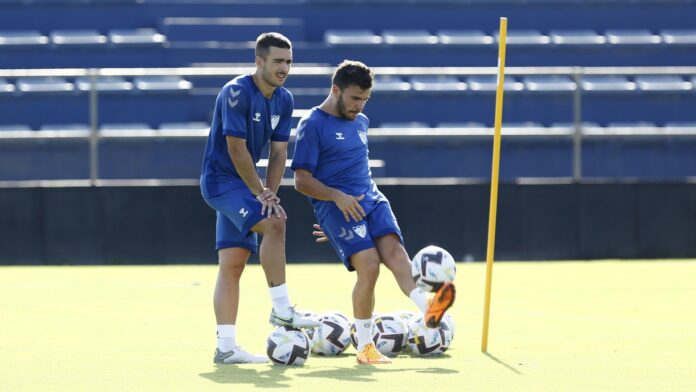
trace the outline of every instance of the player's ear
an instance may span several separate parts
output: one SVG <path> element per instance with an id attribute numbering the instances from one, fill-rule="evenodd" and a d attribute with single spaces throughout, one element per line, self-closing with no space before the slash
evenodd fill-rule
<path id="1" fill-rule="evenodd" d="M 333 84 L 331 90 L 331 94 L 335 96 L 336 97 L 340 96 L 341 92 L 341 90 L 339 86 L 335 84 Z"/>
<path id="2" fill-rule="evenodd" d="M 262 68 L 263 66 L 264 61 L 262 57 L 260 56 L 256 56 L 255 59 L 255 64 L 258 68 Z"/>

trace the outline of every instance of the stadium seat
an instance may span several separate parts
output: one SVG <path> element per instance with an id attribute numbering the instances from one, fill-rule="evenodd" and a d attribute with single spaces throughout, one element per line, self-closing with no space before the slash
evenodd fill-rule
<path id="1" fill-rule="evenodd" d="M 635 30 L 608 30 L 604 32 L 608 43 L 616 45 L 649 45 L 660 44 L 662 40 L 660 36 L 654 34 L 648 30 L 639 29 Z"/>
<path id="2" fill-rule="evenodd" d="M 15 90 L 15 85 L 9 82 L 5 79 L 4 78 L 0 78 L 0 95 L 9 94 L 13 93 Z"/>
<path id="3" fill-rule="evenodd" d="M 609 123 L 605 129 L 605 132 L 611 134 L 616 134 L 620 135 L 627 134 L 654 134 L 659 132 L 659 128 L 657 127 L 655 123 L 642 121 L 643 122 L 613 122 Z"/>
<path id="4" fill-rule="evenodd" d="M 438 37 L 429 33 L 428 31 L 424 30 L 386 30 L 382 32 L 383 42 L 389 45 L 429 45 L 438 43 Z"/>
<path id="5" fill-rule="evenodd" d="M 549 44 L 551 41 L 549 37 L 536 30 L 511 30 L 507 32 L 506 43 L 512 45 L 542 45 Z M 499 33 L 495 33 L 495 37 L 497 43 L 499 40 Z"/>
<path id="6" fill-rule="evenodd" d="M 164 43 L 167 38 L 163 35 L 158 33 L 155 29 L 149 28 L 143 28 L 141 29 L 134 29 L 130 30 L 126 29 L 118 29 L 110 30 L 108 34 L 109 40 L 112 44 L 119 45 L 158 45 Z"/>
<path id="7" fill-rule="evenodd" d="M 16 82 L 16 86 L 19 91 L 25 93 L 52 93 L 69 92 L 74 91 L 74 84 L 69 82 L 65 78 L 59 77 L 27 77 L 25 78 L 18 78 Z"/>
<path id="8" fill-rule="evenodd" d="M 158 126 L 161 131 L 204 131 L 207 133 L 210 129 L 210 124 L 205 122 L 186 122 L 182 123 L 163 123 Z"/>
<path id="9" fill-rule="evenodd" d="M 679 30 L 668 29 L 660 31 L 660 36 L 662 37 L 662 41 L 666 44 L 675 45 L 691 45 L 696 44 L 696 30 Z"/>
<path id="10" fill-rule="evenodd" d="M 108 123 L 103 125 L 99 128 L 99 132 L 102 137 L 150 137 L 155 136 L 155 132 L 148 124 L 142 123 Z"/>
<path id="11" fill-rule="evenodd" d="M 2 137 L 2 133 L 5 132 L 15 132 L 19 131 L 24 132 L 29 132 L 33 130 L 27 125 L 21 124 L 8 124 L 6 125 L 0 125 L 0 137 Z"/>
<path id="12" fill-rule="evenodd" d="M 431 128 L 427 123 L 418 121 L 411 121 L 409 122 L 384 122 L 380 124 L 380 128 L 393 128 L 397 129 L 404 128 Z"/>
<path id="13" fill-rule="evenodd" d="M 618 91 L 616 92 L 632 91 L 636 89 L 636 84 L 630 81 L 624 76 L 617 75 L 613 76 L 587 75 L 581 81 L 581 86 L 583 90 L 588 91 L 607 92 Z"/>
<path id="14" fill-rule="evenodd" d="M 388 75 L 386 76 L 376 76 L 374 85 L 372 90 L 378 92 L 386 92 L 403 91 L 407 91 L 411 89 L 411 84 L 402 78 L 398 76 L 392 76 Z"/>
<path id="15" fill-rule="evenodd" d="M 693 86 L 691 82 L 684 80 L 682 77 L 674 75 L 649 75 L 645 76 L 638 76 L 634 79 L 639 90 L 646 91 L 686 91 L 691 90 Z"/>
<path id="16" fill-rule="evenodd" d="M 96 88 L 98 91 L 111 92 L 120 92 L 131 91 L 133 88 L 133 83 L 129 82 L 124 77 L 98 77 L 96 80 Z M 89 91 L 91 88 L 91 82 L 89 77 L 79 77 L 74 81 L 80 91 Z"/>
<path id="17" fill-rule="evenodd" d="M 51 42 L 56 45 L 102 45 L 107 43 L 107 37 L 94 30 L 55 30 L 50 33 Z"/>
<path id="18" fill-rule="evenodd" d="M 143 76 L 134 78 L 134 83 L 137 89 L 141 91 L 169 91 L 173 92 L 178 91 L 190 91 L 192 87 L 192 83 L 178 76 Z"/>
<path id="19" fill-rule="evenodd" d="M 535 132 L 540 132 L 545 133 L 546 129 L 541 123 L 530 121 L 524 122 L 503 122 L 502 126 L 502 130 L 506 132 L 516 133 Z"/>
<path id="20" fill-rule="evenodd" d="M 471 76 L 467 78 L 468 88 L 473 91 L 488 92 L 495 92 L 497 88 L 497 77 L 494 75 L 485 75 L 481 76 Z M 503 85 L 505 91 L 522 91 L 524 88 L 524 84 L 516 81 L 513 77 L 508 76 L 505 77 L 504 86 Z"/>
<path id="21" fill-rule="evenodd" d="M 49 39 L 38 31 L 31 30 L 27 31 L 0 31 L 0 46 L 20 46 L 45 45 L 49 43 Z"/>
<path id="22" fill-rule="evenodd" d="M 437 129 L 438 128 L 487 128 L 485 124 L 477 122 L 440 122 L 436 124 Z"/>
<path id="23" fill-rule="evenodd" d="M 587 134 L 602 134 L 605 129 L 595 122 L 581 122 L 581 127 L 582 133 Z M 552 123 L 550 127 L 547 128 L 551 131 L 564 132 L 572 133 L 575 132 L 575 124 L 571 122 L 560 122 L 556 123 Z"/>
<path id="24" fill-rule="evenodd" d="M 492 45 L 494 41 L 493 37 L 486 35 L 483 31 L 477 30 L 439 30 L 436 34 L 439 39 L 440 44 L 447 45 Z"/>
<path id="25" fill-rule="evenodd" d="M 667 122 L 663 128 L 666 133 L 685 133 L 696 134 L 696 122 Z"/>
<path id="26" fill-rule="evenodd" d="M 410 82 L 414 90 L 423 92 L 432 91 L 442 92 L 447 91 L 463 91 L 467 88 L 465 83 L 453 76 L 425 75 L 427 76 L 415 76 L 410 78 Z"/>
<path id="27" fill-rule="evenodd" d="M 329 45 L 374 45 L 381 44 L 383 41 L 381 36 L 377 35 L 371 30 L 327 30 L 324 34 L 324 42 Z"/>
<path id="28" fill-rule="evenodd" d="M 41 126 L 40 129 L 42 131 L 79 131 L 89 133 L 90 129 L 89 125 L 83 124 L 74 123 L 72 124 L 46 124 Z"/>
<path id="29" fill-rule="evenodd" d="M 570 77 L 557 75 L 535 75 L 531 76 L 522 77 L 522 81 L 525 85 L 525 87 L 528 91 L 551 92 L 560 92 L 575 91 L 577 87 L 575 82 Z"/>
<path id="30" fill-rule="evenodd" d="M 598 34 L 592 30 L 549 30 L 549 36 L 552 43 L 558 45 L 601 45 L 606 43 L 606 37 Z"/>

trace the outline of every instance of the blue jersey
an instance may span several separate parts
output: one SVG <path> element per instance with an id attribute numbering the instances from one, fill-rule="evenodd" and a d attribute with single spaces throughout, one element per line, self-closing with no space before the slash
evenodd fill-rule
<path id="1" fill-rule="evenodd" d="M 360 114 L 352 121 L 339 118 L 331 115 L 315 107 L 302 117 L 298 125 L 293 161 L 291 166 L 293 170 L 304 169 L 312 173 L 314 177 L 326 186 L 338 189 L 347 194 L 353 196 L 366 195 L 362 202 L 387 200 L 381 193 L 372 179 L 369 164 L 369 155 L 367 135 L 369 120 L 364 114 Z M 334 203 L 309 198 L 316 212 L 320 217 L 326 213 L 325 208 Z"/>
<path id="2" fill-rule="evenodd" d="M 201 178 L 201 190 L 204 196 L 211 197 L 246 185 L 237 172 L 228 153 L 226 138 L 227 135 L 244 139 L 254 163 L 259 161 L 262 149 L 271 141 L 287 142 L 290 134 L 293 106 L 293 98 L 291 93 L 283 87 L 278 87 L 270 99 L 265 98 L 254 82 L 251 75 L 243 75 L 235 78 L 226 84 L 217 96 L 214 114 L 204 156 Z"/>

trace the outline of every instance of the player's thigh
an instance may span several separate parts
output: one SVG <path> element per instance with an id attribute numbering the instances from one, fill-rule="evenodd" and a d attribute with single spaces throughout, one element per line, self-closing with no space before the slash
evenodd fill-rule
<path id="1" fill-rule="evenodd" d="M 400 264 L 410 264 L 410 259 L 399 237 L 394 233 L 390 233 L 379 237 L 375 240 L 380 258 L 387 267 L 391 269 Z"/>
<path id="2" fill-rule="evenodd" d="M 342 212 L 337 208 L 331 208 L 324 216 L 319 219 L 319 223 L 334 249 L 349 271 L 353 271 L 354 269 L 350 262 L 350 256 L 367 249 L 375 248 L 375 244 L 372 238 L 367 233 L 367 225 L 365 220 L 357 222 L 346 222 Z"/>
<path id="3" fill-rule="evenodd" d="M 376 248 L 372 247 L 355 253 L 350 256 L 350 263 L 357 273 L 358 277 L 361 279 L 367 279 L 373 282 L 376 281 L 379 274 L 380 258 Z"/>
<path id="4" fill-rule="evenodd" d="M 366 218 L 370 236 L 376 239 L 383 237 L 389 234 L 394 234 L 399 242 L 403 245 L 403 238 L 401 230 L 388 202 L 380 202 L 372 209 Z"/>
<path id="5" fill-rule="evenodd" d="M 238 189 L 232 190 L 211 198 L 207 198 L 206 201 L 210 206 L 223 215 L 238 229 L 240 233 L 246 236 L 256 224 L 264 218 L 261 212 L 261 204 L 253 195 L 248 188 L 244 187 Z"/>
<path id="6" fill-rule="evenodd" d="M 225 215 L 221 211 L 216 211 L 216 250 L 218 250 L 220 259 L 222 260 L 222 255 L 219 251 L 232 248 L 240 248 L 249 252 L 257 252 L 258 248 L 258 242 L 257 233 L 249 232 L 242 233 L 234 223 Z M 236 254 L 232 254 L 229 256 L 236 256 Z"/>
<path id="7" fill-rule="evenodd" d="M 218 261 L 220 270 L 227 275 L 229 273 L 237 275 L 241 275 L 252 251 L 244 247 L 231 247 L 229 248 L 223 248 L 218 250 Z"/>

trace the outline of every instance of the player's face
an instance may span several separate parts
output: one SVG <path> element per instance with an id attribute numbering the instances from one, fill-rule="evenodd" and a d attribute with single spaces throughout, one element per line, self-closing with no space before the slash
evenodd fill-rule
<path id="1" fill-rule="evenodd" d="M 269 52 L 265 59 L 261 59 L 261 75 L 264 81 L 270 85 L 276 87 L 282 86 L 287 78 L 292 64 L 292 50 L 290 49 L 275 47 L 270 47 Z"/>
<path id="2" fill-rule="evenodd" d="M 362 89 L 356 85 L 351 85 L 342 91 L 335 85 L 338 95 L 336 107 L 338 113 L 340 117 L 349 120 L 354 120 L 358 114 L 362 112 L 366 104 L 370 97 L 371 89 Z"/>

